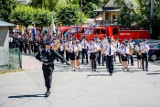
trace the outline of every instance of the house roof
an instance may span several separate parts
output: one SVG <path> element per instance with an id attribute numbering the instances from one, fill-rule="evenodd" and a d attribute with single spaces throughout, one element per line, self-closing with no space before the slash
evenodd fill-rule
<path id="1" fill-rule="evenodd" d="M 115 3 L 114 5 L 114 0 L 109 0 L 107 4 L 104 6 L 103 5 L 104 9 L 106 7 L 116 7 Z"/>
<path id="2" fill-rule="evenodd" d="M 17 26 L 14 24 L 10 23 L 0 20 L 0 27 L 4 27 L 13 26 Z"/>
<path id="3" fill-rule="evenodd" d="M 97 12 L 116 12 L 120 11 L 116 6 L 114 3 L 114 0 L 109 0 L 107 4 L 103 6 L 103 7 L 93 11 Z"/>

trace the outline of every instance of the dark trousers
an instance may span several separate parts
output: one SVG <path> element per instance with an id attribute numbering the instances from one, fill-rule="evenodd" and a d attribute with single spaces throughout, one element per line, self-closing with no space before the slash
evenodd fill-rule
<path id="1" fill-rule="evenodd" d="M 146 69 L 147 71 L 148 67 L 148 54 L 146 53 L 142 53 L 142 66 L 143 70 Z M 145 63 L 147 64 L 144 64 Z"/>
<path id="2" fill-rule="evenodd" d="M 70 58 L 70 54 L 67 50 L 66 52 L 66 59 L 68 62 Z"/>
<path id="3" fill-rule="evenodd" d="M 128 64 L 130 59 L 131 62 L 131 65 L 134 65 L 133 55 L 129 55 Z"/>
<path id="4" fill-rule="evenodd" d="M 54 69 L 54 65 L 50 64 L 48 65 L 44 65 L 43 63 L 42 68 L 44 77 L 45 83 L 46 88 L 49 89 L 51 88 L 52 76 L 52 75 Z"/>
<path id="5" fill-rule="evenodd" d="M 101 62 L 101 51 L 98 51 L 98 55 L 97 60 L 98 58 L 98 63 L 100 66 Z"/>
<path id="6" fill-rule="evenodd" d="M 88 49 L 82 49 L 82 63 L 84 63 L 84 58 L 86 58 L 86 63 L 88 63 Z"/>
<path id="7" fill-rule="evenodd" d="M 96 64 L 97 58 L 97 53 L 91 53 L 90 56 L 90 58 L 92 62 L 91 67 L 92 65 L 92 70 L 96 70 L 97 66 Z"/>
<path id="8" fill-rule="evenodd" d="M 114 56 L 113 55 L 111 56 L 107 56 L 108 65 L 107 63 L 108 66 L 108 69 L 109 73 L 113 73 L 114 67 Z"/>
<path id="9" fill-rule="evenodd" d="M 120 64 L 121 62 L 121 55 L 118 51 L 117 53 L 119 60 Z"/>
<path id="10" fill-rule="evenodd" d="M 104 54 L 102 54 L 102 64 L 103 66 L 105 61 L 106 63 L 106 58 Z"/>

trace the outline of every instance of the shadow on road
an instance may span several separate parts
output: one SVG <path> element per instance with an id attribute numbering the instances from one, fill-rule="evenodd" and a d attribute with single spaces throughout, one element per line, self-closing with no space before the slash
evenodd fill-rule
<path id="1" fill-rule="evenodd" d="M 36 97 L 45 97 L 44 94 L 34 94 L 32 95 L 20 95 L 12 96 L 8 96 L 8 98 L 23 98 Z"/>
<path id="2" fill-rule="evenodd" d="M 160 73 L 147 73 L 147 75 L 160 75 Z"/>
<path id="3" fill-rule="evenodd" d="M 91 76 L 111 76 L 108 74 L 91 74 L 87 75 L 88 77 Z"/>

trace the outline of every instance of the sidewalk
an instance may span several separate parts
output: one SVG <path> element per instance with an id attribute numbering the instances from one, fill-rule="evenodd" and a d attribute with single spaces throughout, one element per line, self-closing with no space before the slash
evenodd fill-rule
<path id="1" fill-rule="evenodd" d="M 42 66 L 41 62 L 36 59 L 33 55 L 22 55 L 22 68 L 25 70 L 30 70 L 34 69 L 39 68 Z"/>
<path id="2" fill-rule="evenodd" d="M 25 71 L 23 72 L 0 75 L 0 107 L 160 107 L 160 74 L 159 65 L 154 64 L 149 62 L 149 73 L 141 70 L 137 70 L 135 65 L 134 67 L 130 66 L 130 72 L 123 72 L 119 63 L 115 63 L 115 71 L 112 77 L 106 71 L 105 67 L 98 67 L 97 72 L 91 72 L 89 65 L 85 65 L 81 66 L 81 70 L 75 72 L 71 71 L 70 67 L 64 64 L 59 63 L 55 63 L 56 66 L 53 75 L 53 79 L 51 92 L 51 96 L 45 99 L 43 94 L 44 94 L 46 90 L 44 86 L 44 82 L 41 67 L 41 63 L 37 61 L 32 57 L 27 56 L 23 56 L 23 63 Z"/>

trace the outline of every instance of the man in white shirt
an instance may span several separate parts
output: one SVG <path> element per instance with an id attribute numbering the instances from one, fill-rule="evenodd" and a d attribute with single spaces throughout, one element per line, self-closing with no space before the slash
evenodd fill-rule
<path id="1" fill-rule="evenodd" d="M 96 64 L 98 51 L 99 49 L 97 44 L 96 41 L 92 40 L 91 41 L 91 42 L 88 46 L 89 51 L 90 55 L 90 61 L 91 67 L 93 71 L 96 71 Z"/>
<path id="2" fill-rule="evenodd" d="M 132 67 L 134 64 L 133 55 L 134 47 L 131 41 L 131 40 L 130 38 L 128 42 L 130 42 L 128 44 L 130 52 L 129 56 L 130 58 L 131 63 Z"/>
<path id="3" fill-rule="evenodd" d="M 146 43 L 146 40 L 143 40 L 143 44 L 141 45 L 142 55 L 142 64 L 143 72 L 144 70 L 148 71 L 148 57 L 149 47 Z M 144 63 L 145 61 L 146 65 L 144 67 Z"/>
<path id="4" fill-rule="evenodd" d="M 86 58 L 86 62 L 88 65 L 88 44 L 85 37 L 84 39 L 83 37 L 82 43 L 81 41 L 82 51 L 82 65 L 84 62 L 84 58 Z"/>
<path id="5" fill-rule="evenodd" d="M 114 69 L 114 55 L 116 51 L 116 48 L 113 46 L 112 41 L 113 40 L 108 40 L 108 44 L 109 43 L 107 47 L 105 48 L 105 52 L 104 52 L 107 56 L 107 60 L 108 64 L 107 64 L 110 75 L 111 76 L 112 76 Z"/>

